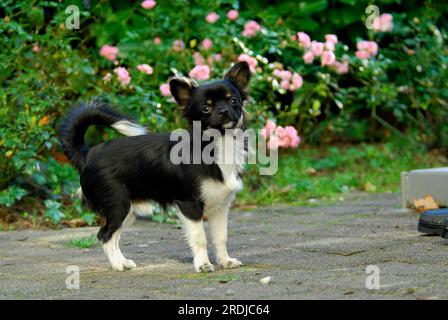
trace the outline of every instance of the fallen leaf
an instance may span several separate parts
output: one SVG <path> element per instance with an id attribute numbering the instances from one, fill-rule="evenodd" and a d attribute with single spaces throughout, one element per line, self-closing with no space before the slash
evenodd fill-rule
<path id="1" fill-rule="evenodd" d="M 69 220 L 65 220 L 61 221 L 61 224 L 72 228 L 77 227 L 83 227 L 87 225 L 87 222 L 82 219 L 73 219 Z"/>
<path id="2" fill-rule="evenodd" d="M 376 186 L 370 182 L 366 182 L 363 187 L 365 191 L 370 192 L 375 192 L 376 190 Z"/>
<path id="3" fill-rule="evenodd" d="M 260 283 L 266 285 L 270 284 L 271 280 L 271 277 L 269 276 L 267 277 L 265 277 L 260 280 Z"/>
<path id="4" fill-rule="evenodd" d="M 413 203 L 417 212 L 420 213 L 424 212 L 428 210 L 437 209 L 439 208 L 439 206 L 435 200 L 429 195 L 425 195 L 425 197 L 421 199 L 415 199 L 414 198 Z"/>
<path id="5" fill-rule="evenodd" d="M 44 116 L 44 117 L 39 120 L 38 125 L 41 126 L 48 124 L 50 120 L 50 117 L 47 115 Z"/>

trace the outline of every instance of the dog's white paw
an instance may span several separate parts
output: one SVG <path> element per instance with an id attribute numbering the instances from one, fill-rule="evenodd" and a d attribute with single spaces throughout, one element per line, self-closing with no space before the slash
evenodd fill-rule
<path id="1" fill-rule="evenodd" d="M 195 263 L 194 265 L 196 272 L 203 273 L 207 273 L 215 271 L 213 265 L 209 262 L 204 262 L 202 263 Z"/>
<path id="2" fill-rule="evenodd" d="M 124 260 L 116 261 L 115 263 L 111 264 L 113 270 L 119 271 L 123 271 L 136 268 L 136 265 L 134 261 L 133 260 L 125 259 Z"/>
<path id="3" fill-rule="evenodd" d="M 240 267 L 243 265 L 242 262 L 234 258 L 230 258 L 230 257 L 224 260 L 220 260 L 219 264 L 222 268 L 227 269 L 231 269 Z"/>
<path id="4" fill-rule="evenodd" d="M 129 259 L 126 259 L 123 264 L 126 269 L 132 269 L 136 268 L 136 265 L 134 261 Z"/>

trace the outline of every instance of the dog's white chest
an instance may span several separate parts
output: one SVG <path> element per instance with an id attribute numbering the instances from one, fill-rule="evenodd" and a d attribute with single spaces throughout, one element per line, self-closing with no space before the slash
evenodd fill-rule
<path id="1" fill-rule="evenodd" d="M 230 134 L 226 134 L 216 140 L 217 148 L 216 150 L 217 154 L 217 163 L 221 171 L 223 178 L 223 182 L 210 179 L 203 181 L 201 186 L 202 196 L 206 210 L 211 210 L 214 208 L 228 207 L 235 197 L 235 193 L 241 190 L 243 186 L 242 180 L 239 175 L 242 173 L 246 154 L 244 147 L 244 142 L 239 139 L 235 139 L 233 135 Z"/>

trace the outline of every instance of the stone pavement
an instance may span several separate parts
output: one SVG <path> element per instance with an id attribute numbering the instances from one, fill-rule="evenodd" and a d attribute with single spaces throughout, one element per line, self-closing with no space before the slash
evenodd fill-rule
<path id="1" fill-rule="evenodd" d="M 246 266 L 237 270 L 221 270 L 208 274 L 196 274 L 193 269 L 190 252 L 182 238 L 182 232 L 176 226 L 139 220 L 121 237 L 122 252 L 137 263 L 138 269 L 118 273 L 110 269 L 100 246 L 87 249 L 71 248 L 68 241 L 96 233 L 97 228 L 83 228 L 56 230 L 32 230 L 0 232 L 0 299 L 448 299 L 448 242 L 440 237 L 423 236 L 416 231 L 418 216 L 414 211 L 400 209 L 400 197 L 393 194 L 377 194 L 329 205 L 306 207 L 279 207 L 263 208 L 248 212 L 232 211 L 229 228 L 229 253 L 242 261 Z M 64 282 L 68 276 L 65 272 L 68 264 L 80 267 L 80 290 L 68 290 Z M 373 264 L 379 268 L 380 289 L 366 289 L 366 267 Z M 271 284 L 260 284 L 259 279 L 271 276 Z"/>

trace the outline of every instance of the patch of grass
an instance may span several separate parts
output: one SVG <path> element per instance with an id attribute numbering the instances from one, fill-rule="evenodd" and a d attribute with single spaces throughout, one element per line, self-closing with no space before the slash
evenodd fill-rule
<path id="1" fill-rule="evenodd" d="M 216 275 L 211 279 L 222 283 L 234 281 L 240 280 L 239 279 L 238 275 L 232 274 L 227 274 L 223 275 Z"/>
<path id="2" fill-rule="evenodd" d="M 89 237 L 83 237 L 78 239 L 74 239 L 70 240 L 69 245 L 70 247 L 82 249 L 90 248 L 96 245 L 97 244 L 97 240 L 94 234 Z"/>
<path id="3" fill-rule="evenodd" d="M 326 201 L 334 201 L 347 194 L 354 192 L 400 192 L 400 172 L 422 168 L 446 166 L 448 162 L 447 158 L 436 150 L 429 152 L 423 147 L 401 142 L 389 142 L 381 144 L 346 145 L 326 147 L 303 147 L 280 154 L 278 170 L 276 174 L 269 176 L 260 176 L 258 165 L 248 165 L 245 177 L 245 185 L 243 191 L 238 194 L 236 205 L 269 205 L 281 203 L 300 205 L 313 205 L 308 199 L 320 199 L 316 204 L 321 204 Z"/>

